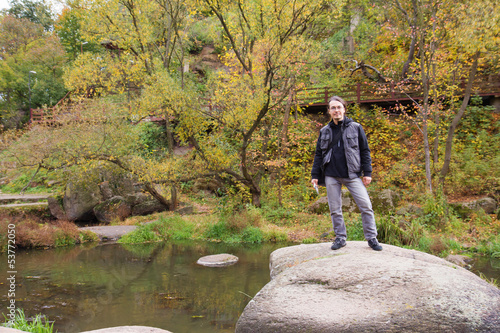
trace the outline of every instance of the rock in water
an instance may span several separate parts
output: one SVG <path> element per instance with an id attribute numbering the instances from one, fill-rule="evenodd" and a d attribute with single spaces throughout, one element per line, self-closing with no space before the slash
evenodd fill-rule
<path id="1" fill-rule="evenodd" d="M 197 264 L 210 267 L 223 267 L 232 265 L 237 263 L 239 259 L 239 258 L 233 255 L 227 254 L 216 254 L 218 255 L 213 255 L 205 256 L 201 258 L 197 261 Z"/>
<path id="2" fill-rule="evenodd" d="M 114 327 L 95 330 L 83 332 L 81 333 L 172 333 L 169 331 L 153 327 L 139 326 L 120 326 L 118 327 Z"/>
<path id="3" fill-rule="evenodd" d="M 351 242 L 341 250 L 331 251 L 329 243 L 292 246 L 274 251 L 271 255 L 271 281 L 249 302 L 237 323 L 236 333 L 258 332 L 406 332 L 500 332 L 500 290 L 472 273 L 443 259 L 424 253 L 383 244 L 382 252 L 371 251 L 366 242 Z"/>

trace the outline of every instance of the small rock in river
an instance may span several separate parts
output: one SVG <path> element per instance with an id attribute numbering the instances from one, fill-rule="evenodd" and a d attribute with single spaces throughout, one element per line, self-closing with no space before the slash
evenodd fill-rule
<path id="1" fill-rule="evenodd" d="M 213 255 L 205 256 L 201 258 L 197 261 L 197 264 L 209 267 L 223 267 L 232 265 L 237 263 L 239 259 L 239 258 L 233 255 L 227 254 L 216 254 L 218 255 Z"/>

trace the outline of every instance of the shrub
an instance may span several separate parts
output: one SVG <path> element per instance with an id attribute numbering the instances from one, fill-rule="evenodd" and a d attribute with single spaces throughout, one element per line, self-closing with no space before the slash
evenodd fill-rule
<path id="1" fill-rule="evenodd" d="M 171 239 L 178 240 L 191 239 L 194 231 L 194 225 L 189 223 L 179 216 L 174 216 L 172 217 L 162 217 L 158 220 L 147 224 L 141 225 L 134 231 L 121 237 L 119 243 L 130 244 L 152 242 Z"/>
<path id="2" fill-rule="evenodd" d="M 161 239 L 156 233 L 152 231 L 150 225 L 141 225 L 135 230 L 130 233 L 123 235 L 118 241 L 119 243 L 130 244 L 144 243 L 161 241 Z"/>
<path id="3" fill-rule="evenodd" d="M 483 253 L 492 257 L 500 259 L 500 235 L 495 235 L 493 236 L 492 236 L 487 240 L 480 243 L 477 247 L 477 251 L 481 253 Z"/>
<path id="4" fill-rule="evenodd" d="M 262 231 L 259 228 L 255 227 L 246 227 L 248 228 L 244 229 L 241 235 L 242 242 L 249 243 L 260 243 L 264 240 L 264 236 Z"/>
<path id="5" fill-rule="evenodd" d="M 144 122 L 137 125 L 136 129 L 139 133 L 139 140 L 137 143 L 137 152 L 141 155 L 145 157 L 154 157 L 159 158 L 163 156 L 168 147 L 167 137 L 165 132 L 165 128 L 154 123 L 150 122 Z"/>
<path id="6" fill-rule="evenodd" d="M 302 243 L 305 244 L 311 244 L 316 243 L 319 241 L 316 238 L 312 237 L 308 238 L 306 238 L 302 240 Z"/>
<path id="7" fill-rule="evenodd" d="M 351 214 L 344 214 L 344 221 L 345 221 L 348 238 L 350 240 L 359 240 L 357 241 L 365 240 L 362 224 L 362 222 L 361 218 L 359 214 L 355 214 L 358 215 L 353 217 Z"/>
<path id="8" fill-rule="evenodd" d="M 207 228 L 203 235 L 205 238 L 213 240 L 220 240 L 222 241 L 227 238 L 230 233 L 229 229 L 224 221 L 218 221 L 218 222 L 211 225 Z"/>
<path id="9" fill-rule="evenodd" d="M 265 241 L 276 242 L 282 242 L 289 241 L 289 238 L 287 232 L 279 227 L 274 225 L 268 225 L 263 228 L 263 238 Z"/>
<path id="10" fill-rule="evenodd" d="M 289 209 L 282 207 L 278 207 L 276 208 L 267 208 L 264 213 L 266 220 L 276 225 L 289 225 L 292 220 L 295 216 L 295 212 L 294 212 L 290 209 Z"/>
<path id="11" fill-rule="evenodd" d="M 262 217 L 259 209 L 249 205 L 247 205 L 244 209 L 233 214 L 226 218 L 226 226 L 233 232 L 239 232 L 249 227 L 257 227 L 261 225 Z"/>
<path id="12" fill-rule="evenodd" d="M 30 322 L 27 320 L 23 310 L 21 309 L 17 309 L 14 320 L 10 321 L 4 316 L 7 322 L 1 325 L 7 327 L 25 332 L 42 333 L 52 333 L 54 322 L 50 323 L 46 317 L 40 314 L 37 314 L 34 319 Z"/>
<path id="13" fill-rule="evenodd" d="M 378 238 L 381 242 L 399 246 L 411 246 L 413 247 L 418 246 L 420 240 L 426 229 L 420 224 L 418 220 L 407 221 L 405 217 L 385 216 L 379 216 L 377 220 Z"/>
<path id="14" fill-rule="evenodd" d="M 260 243 L 266 239 L 262 230 L 257 227 L 252 226 L 248 226 L 241 230 L 233 227 L 229 226 L 226 221 L 222 220 L 218 222 L 209 226 L 206 230 L 203 235 L 206 239 L 220 241 L 228 243 Z"/>

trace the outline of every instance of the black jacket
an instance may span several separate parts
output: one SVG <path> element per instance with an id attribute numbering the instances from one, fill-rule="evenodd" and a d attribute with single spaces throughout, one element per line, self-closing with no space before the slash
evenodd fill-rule
<path id="1" fill-rule="evenodd" d="M 320 134 L 318 138 L 313 166 L 311 173 L 312 179 L 319 179 L 319 184 L 324 186 L 324 176 L 350 178 L 354 178 L 364 176 L 371 177 L 372 170 L 370 150 L 368 144 L 365 132 L 360 124 L 347 117 L 345 117 L 340 127 L 341 134 L 337 136 L 342 142 L 335 142 L 335 152 L 332 144 L 337 128 L 334 130 L 335 125 L 331 122 L 320 130 Z M 340 154 L 345 155 L 345 162 L 332 161 L 332 156 Z M 345 165 L 347 174 L 342 169 L 342 165 Z"/>

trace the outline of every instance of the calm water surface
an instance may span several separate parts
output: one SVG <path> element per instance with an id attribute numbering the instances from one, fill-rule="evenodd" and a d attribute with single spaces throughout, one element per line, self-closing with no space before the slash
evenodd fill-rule
<path id="1" fill-rule="evenodd" d="M 55 328 L 60 332 L 70 333 L 116 326 L 139 325 L 158 327 L 176 333 L 219 332 L 234 332 L 236 321 L 249 301 L 269 280 L 269 254 L 276 249 L 291 244 L 234 245 L 191 241 L 133 245 L 108 244 L 46 250 L 16 251 L 16 307 L 25 309 L 25 313 L 30 317 L 40 312 L 55 321 Z M 197 265 L 196 261 L 202 256 L 227 252 L 238 256 L 241 260 L 235 265 L 223 268 L 210 268 Z M 483 273 L 486 277 L 500 280 L 500 259 L 481 258 L 476 260 L 472 269 L 476 274 Z M 0 257 L 0 313 L 7 313 L 7 257 L 3 253 Z"/>
<path id="2" fill-rule="evenodd" d="M 290 244 L 235 245 L 201 242 L 175 242 L 134 245 L 115 244 L 59 249 L 23 251 L 19 250 L 16 254 L 17 284 L 16 289 L 16 307 L 25 309 L 27 316 L 42 313 L 55 321 L 54 327 L 60 332 L 77 332 L 115 326 L 140 325 L 157 327 L 177 333 L 188 332 L 234 332 L 235 323 L 248 302 L 269 280 L 269 255 L 273 250 Z M 240 261 L 235 265 L 223 268 L 210 268 L 197 265 L 196 261 L 202 256 L 228 252 L 239 257 Z M 6 256 L 0 255 L 1 311 L 6 313 L 7 301 L 7 261 Z"/>

